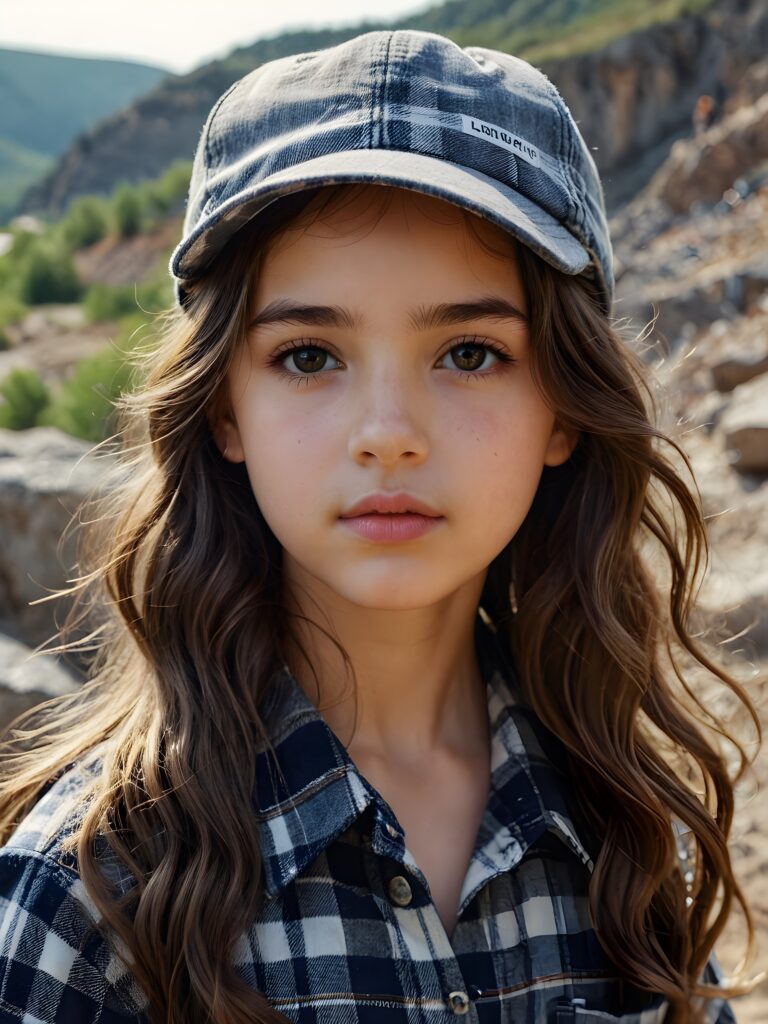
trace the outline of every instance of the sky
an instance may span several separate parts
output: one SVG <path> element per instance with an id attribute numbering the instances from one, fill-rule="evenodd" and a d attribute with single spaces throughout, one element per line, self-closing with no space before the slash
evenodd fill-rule
<path id="1" fill-rule="evenodd" d="M 439 0 L 291 0 L 120 0 L 0 0 L 0 47 L 71 55 L 115 58 L 152 64 L 182 74 L 216 57 L 222 57 L 237 47 L 291 28 L 314 28 L 353 25 L 365 19 L 388 21 L 438 5 Z"/>

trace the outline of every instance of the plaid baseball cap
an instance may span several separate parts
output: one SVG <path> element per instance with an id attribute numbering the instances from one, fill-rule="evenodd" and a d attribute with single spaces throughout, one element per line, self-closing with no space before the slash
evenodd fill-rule
<path id="1" fill-rule="evenodd" d="M 588 275 L 597 286 L 605 312 L 611 313 L 614 287 L 613 260 L 602 187 L 595 163 L 566 104 L 547 76 L 520 57 L 478 46 L 462 47 L 440 34 L 419 30 L 370 30 L 335 46 L 268 61 L 233 84 L 214 104 L 202 129 L 194 159 L 182 236 L 169 261 L 178 303 L 185 304 L 184 284 L 200 276 L 234 233 L 279 197 L 317 186 L 359 181 L 399 186 L 444 199 L 496 223 L 562 273 Z"/>

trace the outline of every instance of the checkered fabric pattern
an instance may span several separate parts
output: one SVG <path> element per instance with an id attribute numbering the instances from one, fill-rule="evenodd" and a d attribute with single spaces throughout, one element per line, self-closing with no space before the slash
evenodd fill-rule
<path id="1" fill-rule="evenodd" d="M 264 750 L 253 816 L 263 849 L 265 897 L 259 916 L 239 939 L 235 965 L 242 978 L 266 994 L 274 1007 L 299 1024 L 444 1024 L 460 1015 L 475 1024 L 662 1024 L 668 1005 L 663 999 L 622 982 L 589 925 L 588 886 L 596 851 L 594 838 L 569 805 L 565 753 L 530 712 L 514 701 L 514 672 L 491 630 L 478 617 L 477 650 L 487 690 L 492 740 L 492 773 L 489 797 L 461 893 L 458 923 L 449 939 L 432 902 L 427 879 L 413 859 L 394 811 L 359 771 L 286 666 L 262 707 L 284 779 L 280 780 Z M 86 762 L 69 767 L 47 790 L 0 851 L 0 1024 L 121 1024 L 146 1021 L 146 999 L 97 932 L 87 927 L 98 918 L 79 877 L 74 859 L 60 850 L 61 837 L 73 826 L 77 791 L 85 775 Z M 710 1024 L 735 1024 L 729 1002 L 715 998 L 706 1005 Z M 714 955 L 705 969 L 706 981 L 720 981 L 723 973 Z"/>

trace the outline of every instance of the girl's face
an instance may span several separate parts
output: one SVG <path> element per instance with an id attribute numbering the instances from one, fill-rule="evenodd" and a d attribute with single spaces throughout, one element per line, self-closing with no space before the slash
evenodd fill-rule
<path id="1" fill-rule="evenodd" d="M 370 185 L 350 203 L 308 226 L 298 222 L 278 237 L 263 256 L 255 292 L 253 318 L 280 303 L 322 307 L 300 319 L 254 326 L 236 355 L 227 381 L 231 410 L 213 425 L 217 444 L 230 462 L 245 462 L 255 499 L 284 551 L 284 579 L 336 607 L 341 601 L 372 609 L 414 609 L 435 605 L 465 588 L 478 598 L 490 562 L 514 536 L 532 503 L 544 465 L 557 466 L 569 457 L 578 436 L 562 432 L 530 375 L 526 299 L 515 257 L 515 241 L 489 222 L 476 218 L 481 234 L 509 255 L 493 256 L 470 233 L 459 210 L 442 200 L 398 188 L 382 216 L 378 208 L 385 186 Z M 429 504 L 442 517 L 423 535 L 396 541 L 361 536 L 340 518 L 358 499 L 379 491 L 403 491 Z M 475 312 L 458 319 L 454 305 L 482 301 L 513 306 L 504 316 Z"/>

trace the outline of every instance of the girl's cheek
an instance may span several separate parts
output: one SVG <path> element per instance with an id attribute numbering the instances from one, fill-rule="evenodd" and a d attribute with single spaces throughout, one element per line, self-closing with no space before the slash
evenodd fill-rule
<path id="1" fill-rule="evenodd" d="M 503 465 L 505 459 L 512 455 L 517 446 L 520 427 L 519 418 L 511 414 L 509 408 L 501 408 L 493 410 L 473 409 L 458 416 L 453 412 L 450 435 L 466 449 L 473 459 L 477 459 L 477 466 L 485 465 L 485 460 L 490 459 Z"/>
<path id="2" fill-rule="evenodd" d="M 317 418 L 289 416 L 284 408 L 278 414 L 262 420 L 254 430 L 251 445 L 254 461 L 268 468 L 273 479 L 277 479 L 279 488 L 289 488 L 298 485 L 303 486 L 327 471 L 329 463 L 339 458 L 339 452 L 344 448 L 343 437 Z M 262 438 L 269 438 L 268 444 L 263 444 Z"/>
<path id="3" fill-rule="evenodd" d="M 502 410 L 496 411 L 475 410 L 466 418 L 466 426 L 473 440 L 487 447 L 497 448 L 505 439 L 508 419 Z"/>

